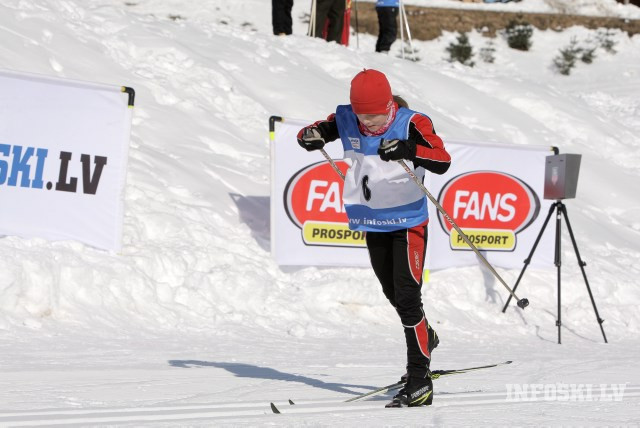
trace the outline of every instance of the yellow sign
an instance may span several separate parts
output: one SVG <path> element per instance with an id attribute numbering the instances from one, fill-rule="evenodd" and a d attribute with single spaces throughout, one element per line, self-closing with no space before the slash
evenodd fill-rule
<path id="1" fill-rule="evenodd" d="M 339 246 L 365 247 L 365 232 L 349 230 L 347 223 L 324 222 L 314 221 L 308 221 L 303 224 L 302 232 L 304 243 L 308 245 Z"/>
<path id="2" fill-rule="evenodd" d="M 480 250 L 510 251 L 515 248 L 516 241 L 516 237 L 514 232 L 510 230 L 472 229 L 462 229 L 469 240 Z M 450 244 L 452 249 L 470 249 L 470 248 L 459 233 L 453 228 L 450 235 Z"/>

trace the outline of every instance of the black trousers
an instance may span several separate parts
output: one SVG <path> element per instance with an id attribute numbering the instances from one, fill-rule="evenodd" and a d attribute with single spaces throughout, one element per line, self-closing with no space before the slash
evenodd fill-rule
<path id="1" fill-rule="evenodd" d="M 272 0 L 272 23 L 274 35 L 278 35 L 283 33 L 287 35 L 292 35 L 292 19 L 291 12 L 293 4 L 293 0 Z"/>
<path id="2" fill-rule="evenodd" d="M 340 43 L 342 38 L 345 8 L 346 0 L 316 0 L 315 37 L 322 37 L 323 31 L 328 20 L 327 35 L 326 40 Z"/>
<path id="3" fill-rule="evenodd" d="M 428 348 L 427 322 L 423 309 L 421 294 L 422 278 L 428 236 L 427 223 L 412 228 L 389 232 L 366 232 L 366 242 L 372 266 L 375 273 L 382 286 L 384 294 L 396 310 L 404 327 L 407 349 L 407 370 L 410 376 L 425 377 L 428 371 L 431 357 Z"/>
<path id="4" fill-rule="evenodd" d="M 377 7 L 376 10 L 378 18 L 379 29 L 379 33 L 376 45 L 376 52 L 386 52 L 390 50 L 391 46 L 395 41 L 397 37 L 397 19 L 399 11 L 399 8 L 395 7 Z"/>

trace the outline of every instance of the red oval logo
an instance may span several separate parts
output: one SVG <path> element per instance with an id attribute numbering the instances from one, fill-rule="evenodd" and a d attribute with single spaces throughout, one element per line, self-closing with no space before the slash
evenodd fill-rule
<path id="1" fill-rule="evenodd" d="M 534 191 L 524 182 L 518 178 L 505 173 L 493 171 L 475 171 L 462 174 L 455 177 L 445 184 L 441 191 L 438 199 L 444 209 L 460 228 L 479 229 L 510 230 L 516 233 L 524 229 L 534 221 L 540 211 L 540 202 Z M 439 214 L 440 224 L 449 234 L 453 226 Z"/>
<path id="2" fill-rule="evenodd" d="M 304 223 L 309 220 L 342 223 L 348 223 L 348 219 L 344 210 L 342 200 L 343 182 L 328 162 L 324 161 L 306 167 L 296 173 L 288 182 L 284 193 L 285 199 L 285 209 L 292 222 L 301 228 Z M 349 165 L 344 161 L 335 161 L 337 166 L 345 175 Z"/>

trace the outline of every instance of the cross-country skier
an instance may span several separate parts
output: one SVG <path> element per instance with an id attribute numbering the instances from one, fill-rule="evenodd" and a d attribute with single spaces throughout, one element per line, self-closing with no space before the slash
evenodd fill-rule
<path id="1" fill-rule="evenodd" d="M 335 113 L 300 130 L 297 137 L 299 145 L 309 151 L 323 148 L 325 143 L 340 139 L 343 145 L 345 157 L 352 161 L 344 182 L 343 199 L 351 230 L 366 231 L 366 242 L 372 266 L 386 296 L 399 315 L 405 332 L 407 351 L 407 383 L 386 407 L 395 407 L 429 405 L 433 398 L 433 387 L 429 368 L 432 350 L 437 346 L 439 338 L 429 324 L 424 313 L 421 295 L 422 276 L 427 242 L 427 226 L 429 219 L 426 197 L 398 163 L 388 161 L 407 160 L 414 167 L 416 176 L 423 179 L 426 170 L 438 174 L 446 172 L 450 165 L 450 157 L 428 116 L 409 109 L 401 98 L 393 96 L 388 80 L 383 73 L 372 69 L 365 69 L 352 79 L 350 93 L 350 105 L 338 106 Z"/>

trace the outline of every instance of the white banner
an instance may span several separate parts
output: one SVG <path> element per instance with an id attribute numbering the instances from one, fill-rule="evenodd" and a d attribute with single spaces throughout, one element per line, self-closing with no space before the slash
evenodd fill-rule
<path id="1" fill-rule="evenodd" d="M 119 87 L 67 80 L 0 70 L 0 234 L 44 238 L 52 240 L 76 240 L 99 248 L 117 251 L 121 246 L 123 211 L 123 197 L 131 120 L 131 110 L 128 105 L 128 95 Z"/>
<path id="2" fill-rule="evenodd" d="M 496 144 L 470 143 L 445 141 L 445 147 L 452 157 L 451 168 L 443 175 L 427 174 L 427 187 L 443 208 L 492 265 L 507 268 L 521 268 L 529 254 L 541 229 L 553 201 L 543 200 L 545 158 L 552 154 L 550 147 L 539 147 Z M 430 218 L 427 257 L 429 269 L 434 269 L 477 264 L 477 256 L 430 202 L 429 207 Z M 549 222 L 531 261 L 531 266 L 548 267 L 553 265 L 555 222 Z"/>
<path id="3" fill-rule="evenodd" d="M 539 147 L 445 141 L 445 146 L 452 157 L 452 166 L 445 175 L 426 174 L 425 186 L 488 260 L 496 267 L 520 268 L 529 254 L 541 229 L 552 202 L 543 199 L 545 157 L 551 154 L 551 147 Z M 279 265 L 370 266 L 363 233 L 349 231 L 342 203 L 342 180 L 318 152 L 307 152 L 298 146 L 296 139 L 297 132 L 312 121 L 286 120 L 277 124 L 271 148 L 272 182 L 271 205 L 271 251 Z M 433 205 L 429 202 L 429 236 L 425 269 L 435 269 L 478 264 L 475 253 L 467 246 Z M 555 222 L 550 221 L 532 258 L 531 266 L 546 267 L 553 266 Z M 325 145 L 326 152 L 335 160 L 344 173 L 347 169 L 340 140 Z"/>
<path id="4" fill-rule="evenodd" d="M 271 164 L 272 168 L 271 181 L 271 242 L 272 252 L 278 264 L 287 265 L 369 266 L 369 257 L 364 245 L 364 234 L 360 233 L 343 236 L 349 233 L 346 215 L 342 206 L 342 180 L 323 158 L 320 152 L 307 152 L 297 144 L 296 135 L 299 130 L 311 122 L 305 121 L 288 120 L 276 126 L 275 138 L 271 146 Z M 340 142 L 326 145 L 325 149 L 329 155 L 338 160 L 344 156 Z M 346 171 L 346 163 L 339 161 L 342 170 Z"/>

